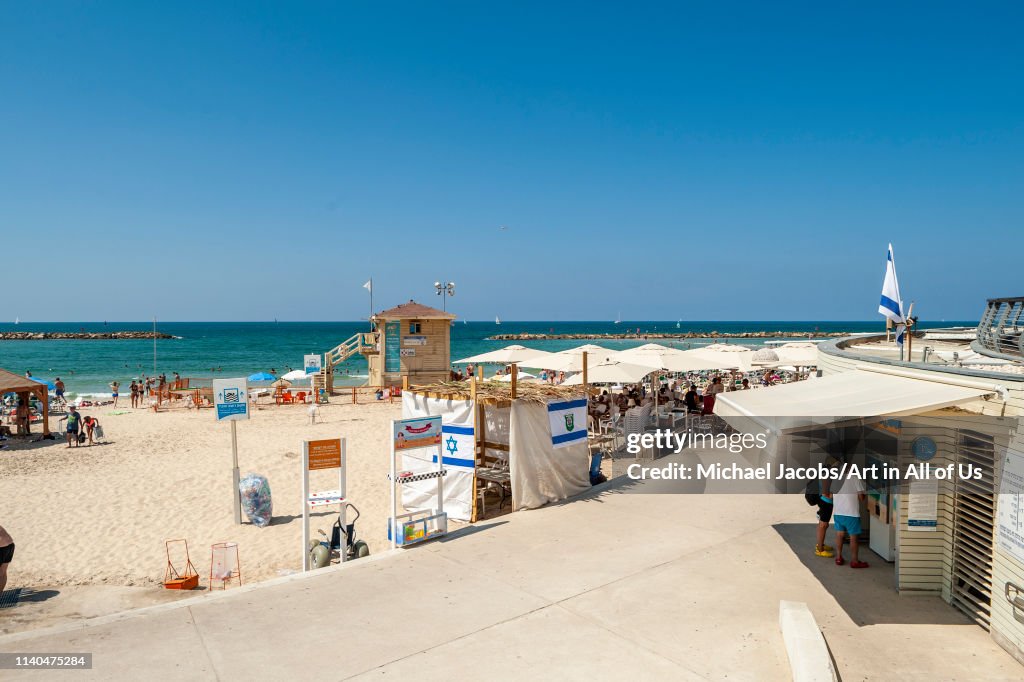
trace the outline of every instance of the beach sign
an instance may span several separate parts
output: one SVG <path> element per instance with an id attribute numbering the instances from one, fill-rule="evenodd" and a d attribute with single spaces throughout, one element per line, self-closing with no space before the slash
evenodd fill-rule
<path id="1" fill-rule="evenodd" d="M 442 418 L 435 416 L 397 420 L 393 421 L 393 442 L 395 450 L 407 450 L 426 447 L 439 446 L 441 442 L 442 430 Z"/>
<path id="2" fill-rule="evenodd" d="M 327 439 L 325 440 L 314 440 L 306 441 L 306 446 L 308 450 L 307 460 L 308 458 L 307 470 L 317 470 L 322 469 L 337 468 L 341 466 L 341 439 Z"/>
<path id="3" fill-rule="evenodd" d="M 213 379 L 213 389 L 216 414 L 218 421 L 245 420 L 249 418 L 248 407 L 248 394 L 246 377 L 231 379 Z"/>
<path id="4" fill-rule="evenodd" d="M 322 356 L 317 354 L 308 354 L 304 356 L 304 368 L 307 375 L 320 373 L 322 366 Z"/>

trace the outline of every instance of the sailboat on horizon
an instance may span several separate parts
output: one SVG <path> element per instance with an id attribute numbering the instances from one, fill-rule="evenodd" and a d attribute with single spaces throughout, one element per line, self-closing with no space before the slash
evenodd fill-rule
<path id="1" fill-rule="evenodd" d="M 15 325 L 19 325 L 20 323 L 20 317 L 15 316 L 17 317 L 16 318 L 14 322 Z"/>
<path id="2" fill-rule="evenodd" d="M 499 316 L 496 316 L 495 320 L 495 324 L 498 325 L 502 324 Z"/>
<path id="3" fill-rule="evenodd" d="M 617 315 L 616 319 L 613 323 L 617 325 L 621 323 L 621 312 L 618 312 Z"/>

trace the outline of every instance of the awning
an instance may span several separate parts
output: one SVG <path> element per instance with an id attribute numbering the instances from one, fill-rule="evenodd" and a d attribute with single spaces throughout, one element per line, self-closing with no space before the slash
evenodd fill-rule
<path id="1" fill-rule="evenodd" d="M 715 409 L 716 414 L 723 417 L 748 417 L 777 430 L 785 430 L 803 425 L 828 423 L 843 418 L 894 416 L 917 414 L 958 404 L 997 392 L 995 388 L 970 387 L 861 370 L 854 370 L 817 379 L 753 390 L 718 393 Z M 785 418 L 772 421 L 773 416 Z"/>

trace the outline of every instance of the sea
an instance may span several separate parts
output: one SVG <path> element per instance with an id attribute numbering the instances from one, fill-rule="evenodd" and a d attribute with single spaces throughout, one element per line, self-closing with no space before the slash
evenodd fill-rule
<path id="1" fill-rule="evenodd" d="M 246 376 L 262 371 L 277 375 L 302 367 L 304 354 L 322 354 L 358 332 L 369 331 L 368 322 L 269 322 L 158 322 L 157 330 L 176 338 L 153 340 L 60 340 L 0 341 L 0 367 L 21 375 L 30 370 L 34 378 L 49 380 L 62 377 L 70 396 L 109 396 L 109 384 L 116 379 L 125 387 L 133 378 L 178 372 L 181 376 L 207 380 L 219 377 Z M 558 322 L 532 321 L 456 321 L 452 328 L 452 361 L 519 342 L 491 340 L 495 334 L 537 333 L 594 335 L 638 333 L 637 339 L 551 340 L 521 342 L 528 347 L 555 352 L 590 342 L 619 351 L 649 342 L 644 333 L 718 333 L 791 331 L 815 333 L 844 332 L 858 333 L 884 331 L 883 321 L 621 321 L 588 321 Z M 151 322 L 0 323 L 0 332 L 83 332 L 150 331 Z M 354 356 L 337 370 L 335 384 L 360 385 L 367 380 L 367 363 L 361 356 Z M 761 346 L 753 339 L 719 339 L 703 338 L 654 341 L 685 349 L 717 342 L 739 343 L 756 349 Z M 956 326 L 976 326 L 977 321 L 919 322 L 919 329 Z"/>

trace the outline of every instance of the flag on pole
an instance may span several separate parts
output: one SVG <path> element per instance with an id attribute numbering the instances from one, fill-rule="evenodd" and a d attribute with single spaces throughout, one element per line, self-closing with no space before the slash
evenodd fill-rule
<path id="1" fill-rule="evenodd" d="M 906 321 L 903 311 L 903 306 L 894 261 L 893 250 L 891 242 L 888 247 L 886 269 L 878 311 L 890 321 L 896 325 L 896 343 L 902 346 L 904 338 L 905 325 Z"/>
<path id="2" fill-rule="evenodd" d="M 363 288 L 367 289 L 371 294 L 372 292 L 372 279 L 369 279 L 363 286 Z"/>

